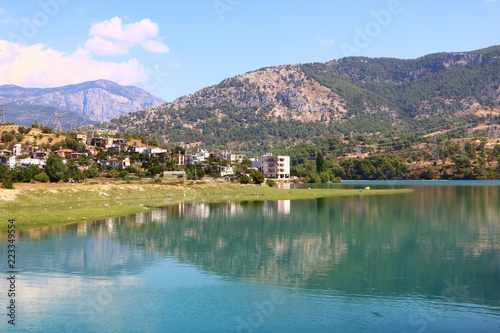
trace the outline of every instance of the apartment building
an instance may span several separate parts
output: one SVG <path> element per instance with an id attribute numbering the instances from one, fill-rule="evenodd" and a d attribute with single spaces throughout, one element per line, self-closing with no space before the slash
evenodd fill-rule
<path id="1" fill-rule="evenodd" d="M 261 167 L 262 171 L 266 178 L 289 179 L 290 177 L 290 156 L 273 156 L 272 153 L 268 153 L 262 156 L 261 161 Z"/>

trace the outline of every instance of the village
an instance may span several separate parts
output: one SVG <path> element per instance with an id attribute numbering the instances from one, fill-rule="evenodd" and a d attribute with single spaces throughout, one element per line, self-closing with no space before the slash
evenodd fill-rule
<path id="1" fill-rule="evenodd" d="M 235 180 L 234 176 L 249 175 L 256 170 L 262 173 L 266 178 L 286 181 L 290 179 L 290 156 L 278 156 L 268 153 L 258 158 L 251 157 L 226 150 L 218 152 L 199 149 L 189 152 L 178 146 L 176 151 L 152 145 L 147 141 L 143 144 L 140 140 L 117 137 L 117 133 L 100 130 L 95 130 L 84 132 L 69 132 L 65 138 L 70 138 L 77 142 L 76 149 L 64 148 L 64 141 L 60 141 L 59 149 L 56 149 L 57 144 L 42 148 L 34 144 L 20 143 L 11 144 L 12 149 L 0 149 L 0 163 L 13 169 L 21 167 L 37 166 L 40 170 L 45 169 L 48 158 L 51 153 L 60 156 L 64 164 L 73 170 L 78 169 L 81 173 L 92 169 L 101 171 L 112 170 L 120 171 L 125 170 L 131 173 L 143 172 L 156 178 L 161 177 L 169 178 L 198 180 L 204 176 L 222 180 Z"/>

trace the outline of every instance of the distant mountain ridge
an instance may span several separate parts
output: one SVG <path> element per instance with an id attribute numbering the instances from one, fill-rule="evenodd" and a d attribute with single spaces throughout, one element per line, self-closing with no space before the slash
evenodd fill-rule
<path id="1" fill-rule="evenodd" d="M 22 120 L 30 117 L 28 112 L 23 112 L 23 105 L 29 105 L 38 110 L 43 110 L 49 107 L 60 111 L 63 115 L 71 113 L 76 115 L 72 117 L 76 126 L 95 121 L 107 121 L 125 114 L 165 103 L 163 100 L 139 88 L 131 86 L 123 86 L 109 80 L 97 80 L 53 88 L 26 88 L 13 85 L 6 85 L 0 86 L 0 103 L 5 104 L 7 121 L 18 123 Z M 52 115 L 47 115 L 46 119 L 35 119 L 41 122 L 52 121 Z"/>

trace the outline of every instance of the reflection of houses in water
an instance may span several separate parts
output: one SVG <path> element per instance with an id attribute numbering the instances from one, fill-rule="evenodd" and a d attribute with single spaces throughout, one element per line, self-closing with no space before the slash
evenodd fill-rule
<path id="1" fill-rule="evenodd" d="M 88 222 L 84 222 L 86 223 L 81 223 L 77 225 L 77 235 L 78 237 L 82 237 L 86 235 L 87 233 L 87 226 Z"/>
<path id="2" fill-rule="evenodd" d="M 210 215 L 210 208 L 208 204 L 202 203 L 198 203 L 200 204 L 180 204 L 179 207 L 179 217 L 187 217 L 194 218 L 202 220 L 208 219 Z"/>
<path id="3" fill-rule="evenodd" d="M 115 219 L 111 218 L 110 218 L 106 219 L 107 230 L 108 229 L 110 231 L 112 231 L 114 227 L 114 222 L 113 220 Z"/>
<path id="4" fill-rule="evenodd" d="M 290 200 L 279 200 L 277 201 L 277 205 L 278 213 L 279 213 L 283 215 L 290 215 Z"/>
<path id="5" fill-rule="evenodd" d="M 139 213 L 135 214 L 135 223 L 138 224 L 143 224 L 147 222 L 148 220 L 148 213 L 146 212 L 142 212 L 144 213 Z"/>
<path id="6" fill-rule="evenodd" d="M 166 210 L 158 209 L 151 212 L 151 221 L 158 222 L 160 222 L 167 221 L 168 215 Z"/>
<path id="7" fill-rule="evenodd" d="M 244 210 L 241 204 L 242 203 L 234 202 L 229 202 L 231 203 L 226 206 L 229 208 L 229 216 L 233 218 L 239 216 L 241 216 L 244 212 Z"/>
<path id="8" fill-rule="evenodd" d="M 289 216 L 290 214 L 290 200 L 279 200 L 275 201 L 265 201 L 262 210 L 263 215 L 266 216 L 271 216 L 276 212 L 281 215 L 284 215 Z"/>

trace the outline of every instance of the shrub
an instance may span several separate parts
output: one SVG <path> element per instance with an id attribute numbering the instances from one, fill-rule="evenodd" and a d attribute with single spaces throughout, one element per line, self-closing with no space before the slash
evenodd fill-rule
<path id="1" fill-rule="evenodd" d="M 35 176 L 34 175 L 34 179 L 39 182 L 45 182 L 43 183 L 49 182 L 49 176 L 44 172 L 43 172 L 39 174 Z"/>
<path id="2" fill-rule="evenodd" d="M 276 182 L 275 181 L 271 179 L 267 179 L 266 182 L 266 184 L 270 187 L 274 187 L 276 186 Z"/>
<path id="3" fill-rule="evenodd" d="M 7 132 L 3 132 L 1 136 L 2 141 L 5 143 L 11 142 L 15 139 L 15 135 L 11 133 Z"/>
<path id="4" fill-rule="evenodd" d="M 118 178 L 120 176 L 118 171 L 114 169 L 111 169 L 113 170 L 109 170 L 106 174 L 106 177 L 111 178 Z"/>
<path id="5" fill-rule="evenodd" d="M 250 178 L 246 175 L 245 174 L 241 176 L 239 180 L 241 184 L 246 184 L 250 183 Z"/>
<path id="6" fill-rule="evenodd" d="M 265 177 L 263 173 L 257 170 L 253 170 L 250 174 L 250 175 L 252 178 L 254 183 L 256 184 L 260 184 L 264 182 Z"/>
<path id="7" fill-rule="evenodd" d="M 2 180 L 2 188 L 9 189 L 14 189 L 13 182 L 12 178 L 10 177 L 4 177 Z"/>

